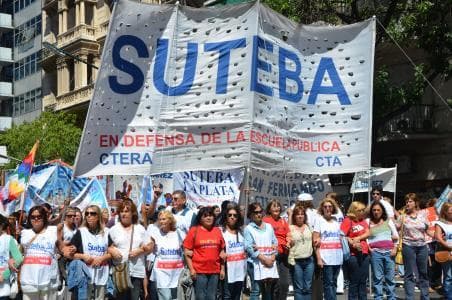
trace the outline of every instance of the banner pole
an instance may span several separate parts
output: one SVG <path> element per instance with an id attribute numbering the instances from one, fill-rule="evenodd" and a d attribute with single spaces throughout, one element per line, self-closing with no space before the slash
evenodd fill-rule
<path id="1" fill-rule="evenodd" d="M 395 167 L 395 177 L 394 175 L 395 181 L 394 185 L 394 189 L 393 206 L 395 210 L 396 207 L 396 200 L 397 192 L 396 194 L 397 190 L 397 175 L 398 165 L 396 162 Z"/>

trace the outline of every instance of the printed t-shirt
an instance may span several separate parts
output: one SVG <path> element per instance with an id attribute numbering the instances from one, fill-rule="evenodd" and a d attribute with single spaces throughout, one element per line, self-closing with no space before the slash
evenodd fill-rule
<path id="1" fill-rule="evenodd" d="M 342 265 L 343 261 L 343 257 L 342 246 L 340 238 L 340 226 L 334 217 L 329 221 L 322 217 L 318 217 L 315 225 L 314 232 L 318 232 L 320 235 L 320 255 L 326 266 L 327 265 Z"/>
<path id="2" fill-rule="evenodd" d="M 83 253 L 87 254 L 94 257 L 100 257 L 106 254 L 108 247 L 108 232 L 104 229 L 103 233 L 95 234 L 91 233 L 85 226 L 79 229 L 80 234 L 82 243 Z M 105 262 L 100 267 L 94 267 L 88 266 L 91 276 L 91 283 L 101 286 L 106 286 L 109 274 L 109 267 L 107 262 Z"/>
<path id="3" fill-rule="evenodd" d="M 11 236 L 6 234 L 2 234 L 1 236 L 0 234 L 0 274 L 3 274 L 4 271 L 9 268 L 8 263 L 8 261 L 10 257 L 10 250 L 9 252 L 10 246 Z M 4 280 L 4 281 L 0 283 L 0 297 L 6 297 L 10 296 L 10 288 L 9 279 L 8 281 Z"/>
<path id="4" fill-rule="evenodd" d="M 219 255 L 225 244 L 221 231 L 218 227 L 213 227 L 210 231 L 201 226 L 195 226 L 190 229 L 183 243 L 184 248 L 193 250 L 193 255 L 192 260 L 193 266 L 196 272 L 202 274 L 218 274 L 220 271 L 220 260 Z"/>
<path id="5" fill-rule="evenodd" d="M 167 233 L 164 233 L 157 228 L 153 228 L 149 233 L 150 237 L 155 241 L 155 256 L 154 266 L 151 275 L 150 280 L 157 282 L 157 288 L 176 288 L 178 285 L 178 280 L 184 267 L 183 261 L 182 242 L 180 234 L 174 230 Z"/>
<path id="6" fill-rule="evenodd" d="M 241 233 L 235 234 L 229 232 L 226 230 L 222 232 L 224 240 L 226 245 L 227 263 L 226 270 L 227 268 L 227 275 L 228 283 L 231 283 L 240 281 L 240 282 L 244 280 L 246 273 L 247 263 L 247 259 L 245 251 L 244 241 L 244 237 Z"/>
<path id="7" fill-rule="evenodd" d="M 282 218 L 280 218 L 277 220 L 270 216 L 264 216 L 263 221 L 271 225 L 274 231 L 276 237 L 278 241 L 278 253 L 281 254 L 288 254 L 287 243 L 287 235 L 289 232 L 289 226 L 286 220 Z"/>
<path id="8" fill-rule="evenodd" d="M 143 254 L 137 257 L 133 258 L 129 258 L 129 253 L 131 233 L 131 229 L 127 231 L 119 221 L 109 231 L 109 245 L 114 244 L 114 246 L 118 248 L 121 253 L 122 257 L 121 262 L 129 261 L 129 270 L 130 276 L 138 278 L 145 278 L 145 257 Z M 150 243 L 150 239 L 146 231 L 143 226 L 139 224 L 134 224 L 134 229 L 132 249 L 133 250 Z"/>
<path id="9" fill-rule="evenodd" d="M 353 220 L 348 217 L 346 217 L 339 228 L 345 233 L 346 237 L 353 238 L 357 237 L 365 233 L 369 226 L 366 220 L 356 221 Z M 369 254 L 369 248 L 367 243 L 366 240 L 361 240 L 360 243 L 362 248 L 361 252 L 364 254 Z M 352 255 L 357 255 L 359 251 L 356 249 L 352 247 L 350 247 L 351 256 Z"/>
<path id="10" fill-rule="evenodd" d="M 414 218 L 407 215 L 403 215 L 398 221 L 399 225 L 402 221 L 403 218 L 403 232 L 402 237 L 403 243 L 412 246 L 422 246 L 426 245 L 425 237 L 425 233 L 429 225 L 425 215 L 422 211 L 418 211 L 416 216 Z"/>

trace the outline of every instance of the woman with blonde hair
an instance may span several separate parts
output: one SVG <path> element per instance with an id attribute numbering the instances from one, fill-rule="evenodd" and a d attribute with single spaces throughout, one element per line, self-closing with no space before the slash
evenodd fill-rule
<path id="1" fill-rule="evenodd" d="M 350 206 L 347 215 L 341 225 L 341 229 L 350 246 L 351 255 L 345 265 L 348 271 L 350 283 L 349 286 L 349 299 L 357 299 L 362 300 L 367 299 L 367 289 L 366 284 L 368 276 L 369 264 L 370 260 L 369 253 L 369 248 L 366 240 L 369 235 L 369 226 L 365 219 L 365 212 L 366 206 L 362 203 L 358 201 L 353 201 Z"/>
<path id="2" fill-rule="evenodd" d="M 96 205 L 90 205 L 85 210 L 82 225 L 72 238 L 71 243 L 76 249 L 75 253 L 72 258 L 82 260 L 87 266 L 90 272 L 91 279 L 88 284 L 88 298 L 98 300 L 104 299 L 109 273 L 109 267 L 108 262 L 111 258 L 111 254 L 107 253 L 108 245 L 108 234 L 104 228 L 104 224 L 102 220 L 101 209 Z"/>
<path id="3" fill-rule="evenodd" d="M 436 222 L 435 229 L 435 238 L 441 250 L 452 251 L 452 203 L 444 203 L 441 208 L 440 215 L 440 220 Z M 452 261 L 449 260 L 441 264 L 443 272 L 443 283 L 444 295 L 447 300 L 452 300 Z"/>
<path id="4" fill-rule="evenodd" d="M 151 248 L 154 250 L 155 258 L 151 275 L 150 280 L 156 282 L 158 295 L 158 299 L 163 300 L 168 300 L 177 299 L 177 290 L 178 280 L 184 267 L 183 261 L 182 240 L 180 233 L 177 232 L 176 225 L 176 221 L 171 211 L 163 210 L 158 213 L 157 226 L 153 226 L 149 227 L 148 231 L 152 244 Z"/>
<path id="5" fill-rule="evenodd" d="M 330 300 L 336 300 L 337 279 L 343 260 L 343 255 L 340 231 L 340 223 L 332 216 L 338 212 L 338 207 L 334 199 L 324 198 L 320 204 L 318 211 L 320 215 L 315 222 L 312 236 L 314 245 L 316 246 L 317 265 L 322 269 L 323 279 L 324 298 Z"/>

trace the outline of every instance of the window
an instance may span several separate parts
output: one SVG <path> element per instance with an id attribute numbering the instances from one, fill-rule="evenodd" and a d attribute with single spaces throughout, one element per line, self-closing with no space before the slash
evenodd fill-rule
<path id="1" fill-rule="evenodd" d="M 14 9 L 15 13 L 16 13 L 21 10 L 27 7 L 36 1 L 37 0 L 14 0 Z"/>
<path id="2" fill-rule="evenodd" d="M 20 80 L 41 70 L 40 63 L 40 56 L 41 52 L 39 51 L 37 52 L 32 54 L 14 63 L 14 80 L 16 81 Z"/>
<path id="3" fill-rule="evenodd" d="M 16 27 L 14 31 L 14 36 L 15 46 L 20 46 L 32 40 L 33 38 L 42 33 L 42 17 L 43 16 L 39 15 L 34 17 L 26 22 Z"/>
<path id="4" fill-rule="evenodd" d="M 38 89 L 32 90 L 26 93 L 17 96 L 13 98 L 13 116 L 18 116 L 27 113 L 31 112 L 37 109 L 40 109 L 37 104 L 39 104 L 41 100 L 41 90 L 39 87 Z"/>

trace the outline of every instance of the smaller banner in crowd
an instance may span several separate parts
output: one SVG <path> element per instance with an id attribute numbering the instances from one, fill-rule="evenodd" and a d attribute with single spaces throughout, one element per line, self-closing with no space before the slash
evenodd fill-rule
<path id="1" fill-rule="evenodd" d="M 223 201 L 232 201 L 238 203 L 240 196 L 240 188 L 244 175 L 244 170 L 239 168 L 225 171 L 194 171 L 174 173 L 174 189 L 186 191 L 187 198 L 187 204 L 192 207 L 201 205 L 206 206 L 211 206 L 216 205 L 220 206 Z"/>
<path id="2" fill-rule="evenodd" d="M 105 194 L 105 192 L 100 182 L 96 178 L 92 178 L 89 182 L 77 197 L 70 202 L 70 206 L 79 208 L 82 210 L 86 209 L 90 205 L 96 205 L 102 208 L 108 208 L 107 200 Z"/>
<path id="3" fill-rule="evenodd" d="M 440 211 L 443 204 L 447 202 L 452 202 L 452 189 L 450 185 L 448 185 L 441 194 L 436 203 L 435 206 L 438 212 Z"/>
<path id="4" fill-rule="evenodd" d="M 317 206 L 327 193 L 332 192 L 331 184 L 327 175 L 310 175 L 297 173 L 285 174 L 282 172 L 270 172 L 252 169 L 249 175 L 249 184 L 251 188 L 250 195 L 251 201 L 257 201 L 265 204 L 272 199 L 276 199 L 283 203 L 296 200 L 297 196 L 302 193 L 308 193 L 312 195 L 314 199 L 314 205 Z"/>
<path id="5" fill-rule="evenodd" d="M 371 181 L 371 188 L 380 186 L 384 191 L 395 193 L 396 189 L 396 181 L 397 167 L 392 168 L 373 168 L 370 170 L 363 171 L 355 173 L 352 185 L 350 189 L 350 193 L 368 192 L 369 188 L 369 181 Z"/>

